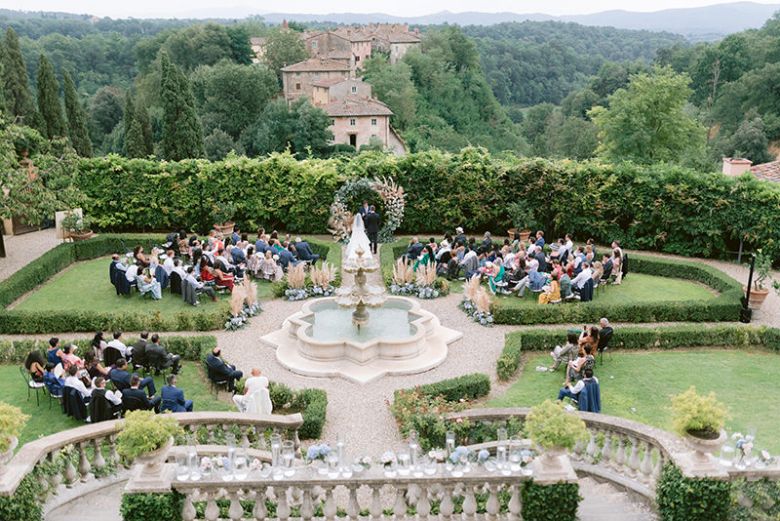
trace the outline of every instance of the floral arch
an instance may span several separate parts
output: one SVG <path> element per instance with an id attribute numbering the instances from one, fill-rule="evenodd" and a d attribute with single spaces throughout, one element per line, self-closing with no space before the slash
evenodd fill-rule
<path id="1" fill-rule="evenodd" d="M 362 178 L 346 182 L 334 195 L 334 200 L 330 208 L 329 230 L 336 240 L 344 242 L 348 241 L 354 216 L 352 205 L 359 205 L 361 198 L 369 198 L 371 193 L 380 197 L 384 211 L 381 213 L 382 223 L 378 239 L 382 243 L 392 242 L 394 232 L 400 225 L 403 219 L 405 206 L 405 194 L 403 188 L 392 180 L 384 178 Z"/>

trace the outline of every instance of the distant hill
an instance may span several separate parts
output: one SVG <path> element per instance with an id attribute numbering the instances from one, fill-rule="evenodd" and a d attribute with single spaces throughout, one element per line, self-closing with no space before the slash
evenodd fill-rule
<path id="1" fill-rule="evenodd" d="M 308 14 L 274 13 L 261 15 L 270 23 L 280 23 L 283 19 L 305 22 L 325 21 L 341 24 L 359 24 L 381 22 L 406 23 L 424 25 L 448 23 L 462 25 L 491 25 L 505 22 L 558 20 L 592 26 L 610 26 L 615 28 L 672 32 L 683 35 L 693 40 L 716 39 L 728 34 L 762 26 L 775 12 L 780 11 L 780 4 L 761 4 L 753 2 L 736 2 L 695 8 L 668 9 L 654 12 L 636 12 L 616 10 L 584 15 L 555 16 L 538 13 L 490 13 L 470 12 L 454 13 L 446 11 L 418 17 L 401 17 L 378 13 L 359 14 L 355 13 Z M 243 15 L 236 10 L 229 10 L 230 17 Z M 209 16 L 218 16 L 217 10 L 209 10 Z M 223 10 L 222 17 L 229 14 Z"/>

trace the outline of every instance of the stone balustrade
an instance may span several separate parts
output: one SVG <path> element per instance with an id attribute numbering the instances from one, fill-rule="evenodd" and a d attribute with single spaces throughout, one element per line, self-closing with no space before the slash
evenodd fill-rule
<path id="1" fill-rule="evenodd" d="M 53 471 L 40 473 L 39 478 L 48 496 L 61 485 L 72 486 L 81 481 L 85 482 L 97 478 L 114 474 L 119 461 L 116 444 L 116 438 L 120 429 L 121 420 L 113 420 L 63 431 L 26 444 L 20 449 L 0 474 L 0 496 L 12 496 L 22 480 L 38 467 L 49 466 Z M 265 448 L 265 433 L 269 430 L 279 433 L 299 446 L 298 430 L 303 423 L 301 414 L 262 416 L 231 412 L 197 412 L 173 414 L 185 431 L 195 435 L 199 443 L 218 445 L 224 445 L 224 434 L 229 431 L 238 433 L 237 442 L 245 446 L 261 450 Z"/>
<path id="2" fill-rule="evenodd" d="M 531 477 L 516 474 L 507 476 L 478 467 L 460 477 L 447 476 L 442 469 L 432 476 L 413 475 L 388 477 L 378 467 L 347 477 L 330 478 L 319 474 L 310 466 L 298 468 L 294 476 L 277 481 L 271 477 L 225 482 L 218 478 L 210 481 L 185 482 L 171 482 L 172 489 L 184 495 L 182 519 L 188 521 L 196 520 L 196 504 L 204 504 L 205 520 L 212 521 L 224 518 L 220 513 L 219 500 L 227 501 L 227 519 L 235 521 L 245 519 L 286 521 L 292 518 L 308 521 L 314 518 L 329 520 L 340 519 L 425 519 L 437 512 L 440 519 L 474 519 L 479 515 L 492 520 L 519 519 L 521 508 L 521 485 Z M 254 502 L 248 517 L 241 502 Z"/>
<path id="3" fill-rule="evenodd" d="M 589 439 L 586 443 L 578 444 L 570 455 L 573 467 L 577 470 L 611 482 L 654 501 L 656 493 L 656 484 L 664 465 L 671 460 L 687 477 L 703 477 L 734 480 L 740 478 L 751 480 L 765 478 L 780 482 L 780 466 L 776 465 L 762 469 L 739 470 L 722 468 L 714 460 L 709 469 L 704 470 L 691 464 L 691 450 L 679 436 L 660 429 L 626 419 L 600 414 L 577 412 L 589 431 Z M 473 422 L 503 422 L 513 418 L 524 420 L 530 409 L 526 408 L 492 408 L 488 409 L 473 409 L 450 414 L 446 417 L 451 421 L 466 420 Z"/>

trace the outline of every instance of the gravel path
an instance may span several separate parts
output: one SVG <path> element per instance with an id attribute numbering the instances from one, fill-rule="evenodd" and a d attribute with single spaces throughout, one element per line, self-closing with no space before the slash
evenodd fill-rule
<path id="1" fill-rule="evenodd" d="M 0 280 L 4 280 L 30 262 L 61 243 L 61 240 L 56 238 L 55 229 L 52 228 L 16 236 L 4 236 L 7 258 L 0 258 Z"/>

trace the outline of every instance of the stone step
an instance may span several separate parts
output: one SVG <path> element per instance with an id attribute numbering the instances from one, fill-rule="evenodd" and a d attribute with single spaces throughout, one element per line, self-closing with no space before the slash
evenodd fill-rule
<path id="1" fill-rule="evenodd" d="M 45 515 L 45 521 L 123 521 L 119 511 L 122 495 L 126 482 L 122 481 L 115 484 L 84 495 L 51 511 Z"/>
<path id="2" fill-rule="evenodd" d="M 648 506 L 635 496 L 624 491 L 607 482 L 599 482 L 589 477 L 584 477 L 579 480 L 580 488 L 580 493 L 583 498 L 578 509 L 578 517 L 580 521 L 657 521 L 657 516 Z"/>

